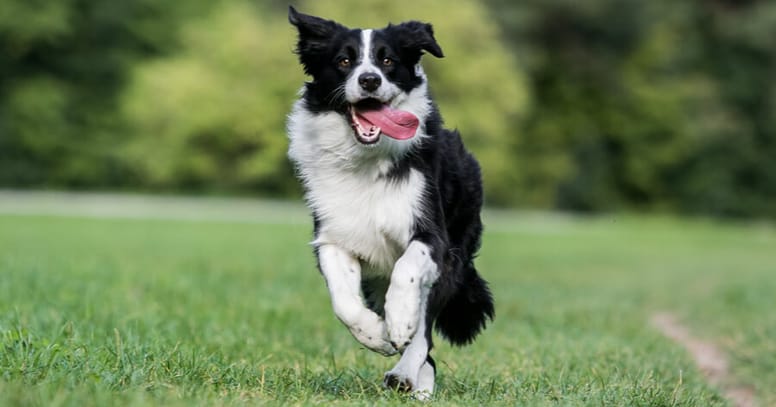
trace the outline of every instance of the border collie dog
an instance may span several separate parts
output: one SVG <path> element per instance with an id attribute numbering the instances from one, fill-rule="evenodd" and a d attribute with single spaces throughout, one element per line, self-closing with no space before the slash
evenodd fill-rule
<path id="1" fill-rule="evenodd" d="M 485 281 L 476 272 L 473 261 L 480 244 L 482 192 L 479 164 L 465 149 L 458 133 L 444 129 L 439 111 L 429 95 L 427 79 L 419 59 L 426 52 L 440 59 L 443 55 L 429 24 L 413 21 L 378 29 L 350 29 L 333 21 L 300 13 L 289 7 L 289 20 L 298 30 L 297 53 L 305 73 L 313 78 L 303 88 L 288 119 L 289 155 L 304 186 L 314 222 L 314 248 L 320 272 L 325 279 L 336 316 L 362 345 L 383 355 L 402 354 L 398 364 L 384 375 L 384 386 L 428 398 L 434 390 L 435 364 L 429 353 L 432 347 L 432 326 L 455 346 L 469 344 L 494 315 L 493 299 Z"/>

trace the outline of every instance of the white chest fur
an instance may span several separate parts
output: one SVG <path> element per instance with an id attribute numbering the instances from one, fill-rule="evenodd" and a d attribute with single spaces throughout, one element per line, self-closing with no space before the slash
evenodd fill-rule
<path id="1" fill-rule="evenodd" d="M 414 223 L 420 213 L 424 182 L 423 177 L 419 172 L 411 170 L 407 179 L 393 180 L 384 178 L 372 179 L 367 176 L 356 176 L 352 173 L 346 174 L 331 174 L 310 180 L 307 197 L 308 201 L 319 217 L 320 225 L 317 244 L 331 243 L 349 251 L 369 265 L 365 270 L 371 269 L 378 272 L 390 272 L 395 262 L 408 246 L 414 227 Z"/>
<path id="2" fill-rule="evenodd" d="M 420 172 L 411 169 L 406 178 L 388 178 L 383 175 L 392 167 L 391 161 L 385 157 L 385 150 L 362 147 L 357 143 L 347 122 L 338 114 L 311 114 L 297 104 L 289 119 L 288 127 L 290 139 L 289 156 L 295 162 L 301 178 L 305 185 L 307 202 L 315 212 L 320 222 L 316 244 L 334 244 L 350 252 L 365 263 L 364 273 L 390 273 L 395 262 L 407 247 L 415 226 L 414 222 L 420 218 L 425 180 Z"/>

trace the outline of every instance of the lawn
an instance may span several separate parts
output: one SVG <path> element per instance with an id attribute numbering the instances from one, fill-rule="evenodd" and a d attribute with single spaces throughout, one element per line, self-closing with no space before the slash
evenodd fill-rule
<path id="1" fill-rule="evenodd" d="M 57 406 L 154 405 L 177 406 L 309 404 L 373 405 L 418 404 L 413 399 L 380 388 L 382 373 L 396 362 L 360 348 L 332 314 L 322 277 L 317 273 L 309 245 L 310 227 L 302 210 L 288 210 L 284 205 L 257 205 L 262 217 L 214 217 L 177 219 L 15 214 L 0 215 L 0 406 Z M 654 312 L 672 311 L 700 337 L 717 342 L 731 356 L 732 381 L 752 387 L 764 406 L 776 401 L 776 228 L 768 224 L 611 215 L 586 218 L 547 214 L 489 212 L 478 269 L 491 283 L 497 303 L 496 320 L 472 347 L 454 348 L 438 339 L 434 353 L 438 363 L 437 393 L 431 405 L 727 405 L 721 391 L 709 385 L 683 348 L 662 336 L 648 322 Z"/>

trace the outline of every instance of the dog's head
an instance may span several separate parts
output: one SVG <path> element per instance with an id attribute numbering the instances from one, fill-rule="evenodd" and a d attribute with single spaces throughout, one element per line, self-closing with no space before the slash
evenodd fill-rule
<path id="1" fill-rule="evenodd" d="M 412 21 L 377 29 L 349 29 L 336 22 L 300 13 L 290 6 L 288 19 L 298 30 L 299 34 L 296 52 L 306 73 L 312 77 L 312 81 L 307 83 L 304 97 L 308 109 L 317 112 L 339 112 L 350 122 L 356 140 L 362 144 L 369 145 L 377 143 L 382 135 L 401 141 L 413 138 L 423 117 L 418 118 L 418 104 L 424 104 L 420 110 L 427 111 L 429 102 L 426 92 L 426 77 L 419 63 L 424 51 L 441 58 L 443 53 L 436 41 L 430 24 Z"/>

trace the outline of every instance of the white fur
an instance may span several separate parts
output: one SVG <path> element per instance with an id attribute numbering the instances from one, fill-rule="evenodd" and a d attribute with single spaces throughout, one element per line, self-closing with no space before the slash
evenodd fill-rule
<path id="1" fill-rule="evenodd" d="M 361 38 L 360 59 L 357 66 L 354 68 L 345 84 L 345 94 L 346 100 L 351 103 L 355 103 L 369 97 L 375 98 L 385 103 L 391 101 L 398 95 L 402 93 L 401 89 L 389 81 L 382 72 L 379 67 L 375 66 L 373 61 L 374 51 L 372 48 L 372 38 L 373 30 L 366 29 L 361 32 Z M 365 73 L 370 73 L 377 74 L 381 80 L 380 86 L 373 92 L 366 92 L 360 85 L 358 81 L 359 76 Z"/>
<path id="2" fill-rule="evenodd" d="M 422 216 L 422 203 L 426 180 L 420 172 L 411 170 L 407 179 L 391 179 L 384 177 L 393 167 L 393 160 L 408 151 L 426 135 L 423 123 L 431 108 L 425 86 L 420 86 L 408 94 L 403 92 L 395 100 L 399 108 L 413 113 L 422 120 L 415 138 L 401 141 L 382 136 L 375 145 L 368 146 L 357 142 L 346 116 L 333 112 L 316 114 L 306 110 L 303 99 L 296 103 L 288 120 L 289 156 L 296 165 L 299 175 L 306 187 L 306 200 L 322 222 L 319 237 L 315 244 L 334 243 L 368 264 L 367 271 L 376 270 L 387 275 L 392 269 L 393 265 L 409 244 L 414 220 Z"/>
<path id="3" fill-rule="evenodd" d="M 434 370 L 426 360 L 429 350 L 429 345 L 426 338 L 426 330 L 430 328 L 426 324 L 426 313 L 429 291 L 438 276 L 438 268 L 430 256 L 430 250 L 425 244 L 416 241 L 411 243 L 406 252 L 396 264 L 386 298 L 385 310 L 388 333 L 391 342 L 403 349 L 402 357 L 395 367 L 385 374 L 385 382 L 389 383 L 389 378 L 409 385 L 418 398 L 427 399 L 433 391 L 434 385 Z M 404 350 L 404 342 L 410 342 Z"/>
<path id="4" fill-rule="evenodd" d="M 407 248 L 405 252 L 395 265 L 391 277 L 391 281 L 386 294 L 385 315 L 389 338 L 400 350 L 404 349 L 416 333 L 422 331 L 417 328 L 424 323 L 426 304 L 431 287 L 438 278 L 438 267 L 431 257 L 430 248 L 422 242 L 414 241 Z"/>
<path id="5" fill-rule="evenodd" d="M 326 280 L 335 314 L 348 328 L 354 337 L 361 343 L 376 352 L 386 355 L 390 355 L 397 352 L 387 339 L 386 327 L 382 319 L 372 311 L 365 307 L 361 294 L 361 284 L 360 265 L 357 259 L 345 251 L 334 245 L 321 245 L 319 249 L 319 260 L 322 274 Z"/>
<path id="6" fill-rule="evenodd" d="M 434 391 L 435 383 L 435 369 L 430 363 L 426 362 L 421 366 L 418 376 L 418 380 L 414 389 L 414 394 L 417 399 L 422 400 L 429 400 Z"/>
<path id="7" fill-rule="evenodd" d="M 421 209 L 420 205 L 425 181 L 421 174 L 413 170 L 406 182 L 394 182 L 383 178 L 371 179 L 364 177 L 322 177 L 316 181 L 317 186 L 309 191 L 308 200 L 315 210 L 320 222 L 319 234 L 314 244 L 334 244 L 346 250 L 369 265 L 369 270 L 377 270 L 387 274 L 409 243 L 415 220 Z"/>

